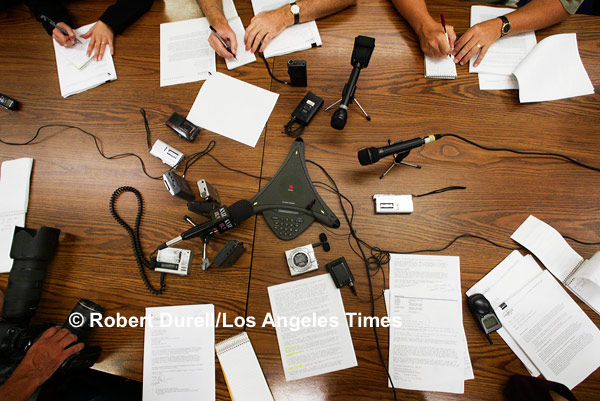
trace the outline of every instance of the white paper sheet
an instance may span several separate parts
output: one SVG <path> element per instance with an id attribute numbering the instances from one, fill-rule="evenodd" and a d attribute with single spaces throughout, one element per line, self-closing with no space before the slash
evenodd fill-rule
<path id="1" fill-rule="evenodd" d="M 489 300 L 501 323 L 502 323 L 501 309 L 505 301 L 514 295 L 538 275 L 542 272 L 541 268 L 535 261 L 531 255 L 523 256 L 516 249 L 465 293 L 468 297 L 478 293 L 483 295 Z M 504 327 L 496 331 L 522 362 L 531 375 L 536 377 L 541 374 L 535 365 L 507 330 Z"/>
<path id="2" fill-rule="evenodd" d="M 506 306 L 502 311 L 502 323 L 539 369 L 546 379 L 561 383 L 572 389 L 600 366 L 600 331 L 552 276 L 548 270 L 545 270 L 510 299 L 506 301 Z"/>
<path id="3" fill-rule="evenodd" d="M 89 57 L 87 54 L 87 51 L 90 39 L 91 38 L 85 38 L 78 36 L 78 41 L 71 47 L 67 47 L 61 46 L 57 47 L 58 51 L 70 62 L 78 69 L 84 68 L 87 64 L 93 60 L 94 56 L 92 53 Z M 108 45 L 106 51 L 109 51 Z"/>
<path id="4" fill-rule="evenodd" d="M 266 123 L 274 107 L 279 95 L 277 94 L 220 73 L 215 73 L 208 78 L 201 88 L 187 117 L 189 121 L 201 127 L 250 146 L 255 147 Z"/>
<path id="5" fill-rule="evenodd" d="M 511 238 L 529 250 L 562 282 L 567 276 L 583 259 L 576 251 L 574 251 L 558 231 L 546 223 L 531 215 L 530 215 L 511 236 Z"/>
<path id="6" fill-rule="evenodd" d="M 236 35 L 238 45 L 237 49 L 236 56 L 237 61 L 231 58 L 225 58 L 226 63 L 228 70 L 231 70 L 250 63 L 256 61 L 255 55 L 249 51 L 246 51 L 244 44 L 245 29 L 240 18 L 238 17 L 234 17 L 228 21 L 231 28 L 235 33 Z"/>
<path id="7" fill-rule="evenodd" d="M 206 305 L 189 305 L 146 308 L 146 316 L 144 346 L 143 401 L 215 401 L 214 304 Z"/>
<path id="8" fill-rule="evenodd" d="M 160 24 L 160 87 L 165 86 L 198 81 L 207 79 L 210 73 L 216 73 L 215 52 L 208 43 L 208 38 L 211 32 L 207 18 L 197 18 L 189 20 Z"/>
<path id="9" fill-rule="evenodd" d="M 480 90 L 503 90 L 518 89 L 518 82 L 516 78 L 512 75 L 493 74 L 487 73 L 478 73 L 479 87 Z"/>
<path id="10" fill-rule="evenodd" d="M 322 45 L 321 38 L 315 21 L 311 21 L 288 27 L 270 42 L 265 49 L 264 56 L 268 58 L 287 54 L 298 51 L 309 49 L 309 48 Z M 253 11 L 255 15 L 263 11 L 270 11 L 281 7 L 286 4 L 290 4 L 292 1 L 280 0 L 252 0 Z"/>
<path id="11" fill-rule="evenodd" d="M 586 95 L 594 93 L 594 88 L 580 58 L 575 33 L 550 36 L 541 41 L 518 66 L 513 72 L 519 83 L 519 98 L 521 103 L 547 101 Z"/>
<path id="12" fill-rule="evenodd" d="M 487 73 L 510 75 L 536 44 L 536 39 L 534 31 L 498 38 L 489 48 L 483 60 L 478 67 L 474 67 L 473 64 L 477 57 L 473 57 L 470 61 L 469 72 L 474 73 L 482 72 Z M 512 8 L 503 8 L 483 6 L 471 6 L 471 26 L 484 21 L 496 18 L 514 11 Z"/>
<path id="13" fill-rule="evenodd" d="M 402 323 L 401 327 L 390 326 L 389 371 L 395 387 L 425 391 L 439 391 L 464 394 L 465 365 L 465 340 L 462 322 L 462 307 L 460 287 L 460 271 L 459 258 L 450 256 L 406 255 L 393 254 L 390 258 L 390 312 L 392 320 L 400 316 Z"/>
<path id="14" fill-rule="evenodd" d="M 288 324 L 277 324 L 276 332 L 286 380 L 290 381 L 357 366 L 357 362 L 339 289 L 334 284 L 329 273 L 317 276 L 269 287 L 268 291 L 274 322 L 278 323 L 281 319 L 286 319 Z M 296 327 L 294 322 L 306 318 L 305 327 Z"/>
<path id="15" fill-rule="evenodd" d="M 57 42 L 53 40 L 61 95 L 65 98 L 72 95 L 83 92 L 108 82 L 116 80 L 117 76 L 112 56 L 108 50 L 104 53 L 102 61 L 91 60 L 84 68 L 80 70 L 63 55 L 61 47 Z M 81 27 L 75 30 L 76 34 L 80 36 L 91 28 L 94 24 L 91 24 Z"/>

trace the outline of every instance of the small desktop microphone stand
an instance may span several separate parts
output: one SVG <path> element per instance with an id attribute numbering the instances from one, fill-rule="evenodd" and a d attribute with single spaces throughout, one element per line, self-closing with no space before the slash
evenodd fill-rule
<path id="1" fill-rule="evenodd" d="M 395 166 L 400 165 L 404 165 L 415 168 L 420 169 L 421 169 L 421 166 L 403 161 L 410 153 L 410 150 L 407 150 L 394 155 L 394 159 L 392 163 L 387 169 L 379 178 L 381 179 L 385 177 Z M 391 140 L 388 140 L 388 144 L 391 145 Z"/>
<path id="2" fill-rule="evenodd" d="M 356 104 L 359 108 L 365 117 L 367 121 L 371 121 L 371 118 L 366 112 L 354 96 L 354 94 L 352 94 L 352 102 Z M 341 101 L 344 97 L 345 96 L 348 89 L 348 85 L 346 84 L 345 84 L 343 92 L 342 97 L 332 104 L 325 109 L 325 111 L 327 111 L 336 105 L 341 102 Z"/>

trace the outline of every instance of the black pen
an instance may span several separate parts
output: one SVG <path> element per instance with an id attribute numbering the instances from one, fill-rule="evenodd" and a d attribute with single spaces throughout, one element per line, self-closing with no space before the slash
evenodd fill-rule
<path id="1" fill-rule="evenodd" d="M 52 20 L 43 14 L 39 16 L 41 17 L 39 18 L 45 21 L 55 28 L 59 30 L 62 34 L 68 37 L 70 37 L 69 36 L 68 32 L 64 29 L 60 27 Z M 81 43 L 77 37 L 76 35 L 75 37 L 75 42 L 77 43 Z"/>
<path id="2" fill-rule="evenodd" d="M 216 36 L 229 53 L 230 53 L 234 56 L 233 58 L 236 62 L 237 60 L 237 59 L 235 55 L 232 51 L 230 47 L 219 34 L 212 26 L 209 26 L 211 30 Z"/>

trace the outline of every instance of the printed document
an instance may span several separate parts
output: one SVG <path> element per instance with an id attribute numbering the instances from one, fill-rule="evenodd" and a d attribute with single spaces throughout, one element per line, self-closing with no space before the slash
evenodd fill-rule
<path id="1" fill-rule="evenodd" d="M 84 68 L 80 69 L 64 55 L 64 49 L 53 39 L 61 95 L 65 98 L 72 95 L 83 92 L 100 85 L 117 79 L 114 63 L 110 51 L 106 50 L 101 61 L 92 60 L 87 63 Z M 90 29 L 95 24 L 89 24 L 75 30 L 76 35 L 79 37 Z"/>
<path id="2" fill-rule="evenodd" d="M 357 366 L 357 362 L 340 292 L 335 286 L 329 273 L 317 276 L 269 287 L 268 292 L 285 376 L 287 381 L 295 380 Z"/>
<path id="3" fill-rule="evenodd" d="M 33 163 L 33 158 L 22 158 L 14 160 L 4 161 L 1 166 L 0 173 L 0 273 L 10 272 L 13 262 L 10 256 L 11 249 L 15 226 L 25 227 L 25 220 L 29 198 L 30 180 Z"/>
<path id="4" fill-rule="evenodd" d="M 502 323 L 544 376 L 548 380 L 559 382 L 572 389 L 600 366 L 600 331 L 553 277 L 548 270 L 545 270 L 507 301 L 501 313 Z"/>
<path id="5" fill-rule="evenodd" d="M 505 302 L 519 291 L 528 283 L 541 273 L 542 269 L 536 262 L 531 255 L 523 256 L 516 250 L 509 254 L 506 258 L 466 292 L 467 297 L 478 293 L 484 295 L 491 304 L 501 323 L 502 323 L 502 317 L 501 312 Z M 536 377 L 541 374 L 535 365 L 507 330 L 503 327 L 496 331 L 522 362 L 531 375 Z"/>
<path id="6" fill-rule="evenodd" d="M 515 35 L 506 36 L 495 41 L 489 48 L 483 60 L 477 68 L 472 65 L 478 57 L 474 56 L 470 61 L 469 73 L 490 73 L 508 75 L 512 74 L 514 70 L 533 48 L 536 44 L 535 32 L 531 31 Z M 493 19 L 506 14 L 516 10 L 512 8 L 503 8 L 483 6 L 471 6 L 471 26 L 484 21 Z"/>
<path id="7" fill-rule="evenodd" d="M 200 90 L 187 117 L 189 121 L 201 127 L 254 148 L 274 107 L 279 95 L 269 91 L 217 72 L 207 79 Z"/>
<path id="8" fill-rule="evenodd" d="M 513 72 L 519 84 L 519 98 L 521 103 L 547 101 L 586 95 L 594 93 L 594 88 L 580 58 L 575 32 L 550 36 L 542 40 L 527 56 Z"/>
<path id="9" fill-rule="evenodd" d="M 390 314 L 392 321 L 399 316 L 402 323 L 400 327 L 390 325 L 389 356 L 389 371 L 395 387 L 423 391 L 439 391 L 455 393 L 464 393 L 466 343 L 462 321 L 462 305 L 459 258 L 450 256 L 401 255 L 393 254 L 390 259 Z"/>
<path id="10" fill-rule="evenodd" d="M 143 401 L 215 401 L 214 312 L 214 304 L 190 305 L 146 308 L 143 375 Z"/>
<path id="11" fill-rule="evenodd" d="M 303 50 L 322 45 L 321 38 L 315 21 L 311 21 L 288 27 L 272 40 L 265 49 L 264 54 L 266 58 L 279 56 Z M 255 15 L 263 11 L 270 11 L 291 3 L 291 1 L 281 0 L 252 0 L 252 6 Z"/>
<path id="12" fill-rule="evenodd" d="M 207 79 L 210 73 L 216 73 L 215 51 L 209 46 L 208 39 L 211 32 L 207 18 L 198 18 L 182 21 L 160 24 L 160 87 L 198 81 Z"/>

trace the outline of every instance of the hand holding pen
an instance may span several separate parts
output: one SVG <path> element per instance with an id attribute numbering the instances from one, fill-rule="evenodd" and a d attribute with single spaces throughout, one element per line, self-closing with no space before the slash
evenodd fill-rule
<path id="1" fill-rule="evenodd" d="M 52 33 L 52 37 L 62 46 L 70 47 L 77 43 L 82 43 L 77 37 L 73 29 L 66 24 L 62 22 L 56 23 L 52 20 L 43 14 L 39 16 L 41 20 L 46 22 L 55 28 Z"/>
<path id="2" fill-rule="evenodd" d="M 221 56 L 225 58 L 232 58 L 237 61 L 236 57 L 237 43 L 237 39 L 235 34 L 228 24 L 226 26 L 220 29 L 221 33 L 220 35 L 212 25 L 210 28 L 213 33 L 209 38 L 209 43 L 214 50 Z"/>

